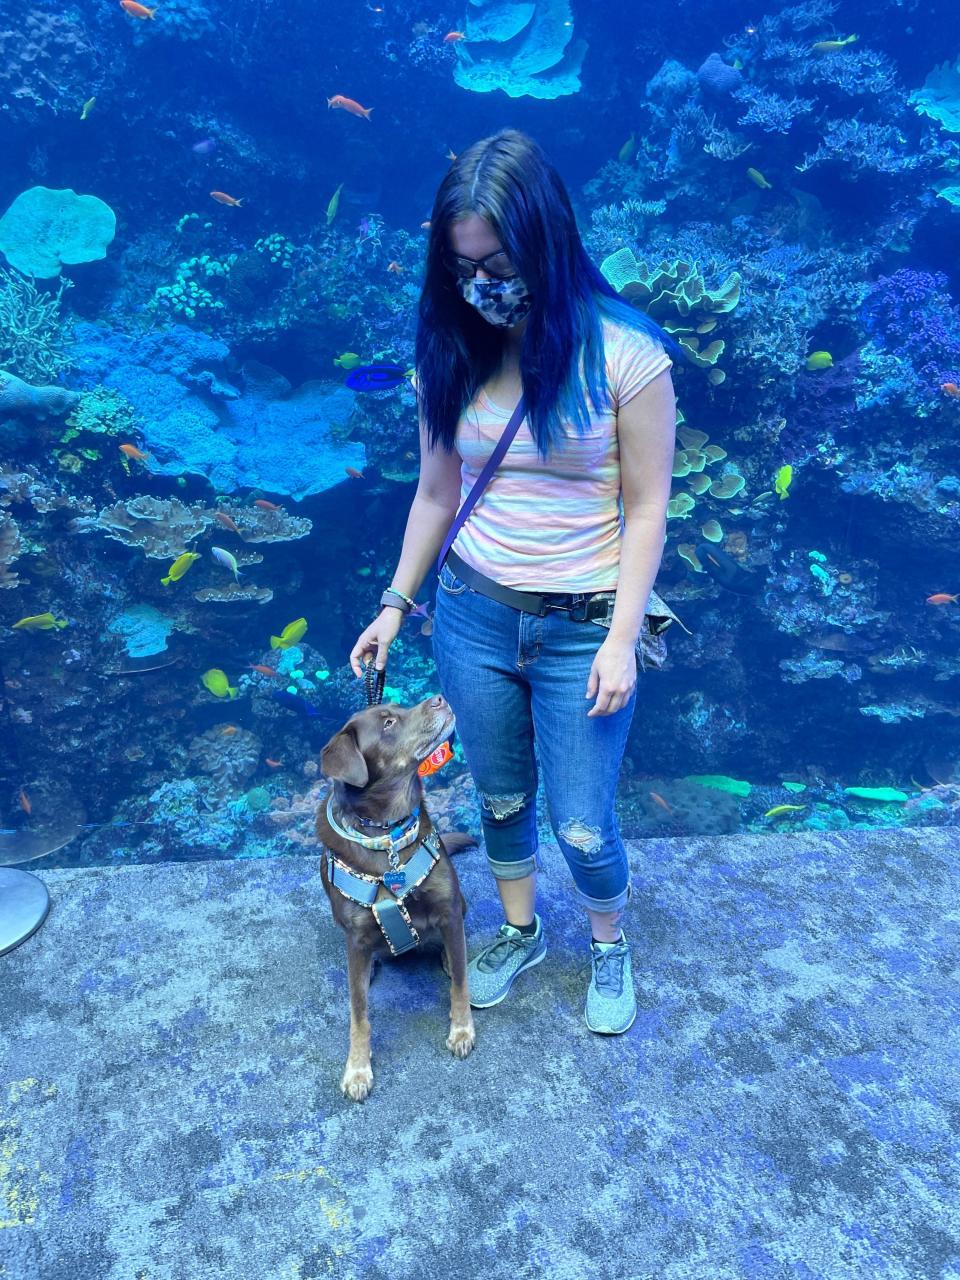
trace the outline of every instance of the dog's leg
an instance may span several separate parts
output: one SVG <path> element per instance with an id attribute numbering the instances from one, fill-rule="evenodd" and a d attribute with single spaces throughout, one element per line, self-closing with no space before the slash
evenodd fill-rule
<path id="1" fill-rule="evenodd" d="M 347 939 L 347 951 L 351 1017 L 349 1055 L 341 1083 L 341 1088 L 345 1095 L 356 1101 L 364 1101 L 374 1083 L 371 1065 L 370 1028 L 368 1017 L 368 995 L 372 958 L 372 953 L 361 947 L 348 934 Z"/>
<path id="2" fill-rule="evenodd" d="M 466 944 L 462 916 L 453 913 L 442 929 L 445 951 L 451 979 L 451 1028 L 446 1044 L 453 1054 L 461 1059 L 467 1057 L 475 1046 L 475 1029 L 469 997 L 467 974 Z"/>

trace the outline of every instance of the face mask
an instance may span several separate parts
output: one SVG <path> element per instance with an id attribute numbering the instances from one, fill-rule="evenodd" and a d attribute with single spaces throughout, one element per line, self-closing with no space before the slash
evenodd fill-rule
<path id="1" fill-rule="evenodd" d="M 475 278 L 458 280 L 457 285 L 462 297 L 481 314 L 488 323 L 498 326 L 512 326 L 527 316 L 532 309 L 533 297 L 522 278 L 518 275 L 505 279 L 480 280 Z"/>

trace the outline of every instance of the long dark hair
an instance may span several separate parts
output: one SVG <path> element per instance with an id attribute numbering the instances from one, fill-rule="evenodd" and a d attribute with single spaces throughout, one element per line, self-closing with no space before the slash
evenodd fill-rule
<path id="1" fill-rule="evenodd" d="M 596 413 L 608 406 L 601 319 L 605 316 L 658 339 L 675 359 L 684 359 L 682 351 L 655 321 L 621 298 L 586 254 L 564 183 L 537 143 L 519 130 L 505 129 L 472 145 L 458 157 L 441 183 L 433 207 L 425 277 L 419 305 L 416 354 L 419 407 L 427 428 L 431 448 L 453 449 L 457 425 L 463 411 L 501 362 L 504 335 L 463 299 L 443 259 L 450 250 L 450 226 L 474 212 L 489 222 L 534 297 L 521 345 L 520 369 L 528 419 L 542 458 L 559 439 L 564 417 L 574 422 L 582 433 L 591 420 L 578 367 L 582 351 L 587 390 Z"/>

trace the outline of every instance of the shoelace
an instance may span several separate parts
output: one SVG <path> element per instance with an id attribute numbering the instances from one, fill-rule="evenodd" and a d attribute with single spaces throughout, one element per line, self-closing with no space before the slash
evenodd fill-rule
<path id="1" fill-rule="evenodd" d="M 626 944 L 620 944 L 610 951 L 599 951 L 592 947 L 596 987 L 604 994 L 610 994 L 619 999 L 623 991 L 624 963 L 627 952 Z"/>
<path id="2" fill-rule="evenodd" d="M 513 949 L 523 949 L 525 940 L 523 935 L 515 936 L 505 934 L 489 947 L 487 953 L 479 963 L 477 968 L 485 972 L 491 972 L 500 967 L 506 960 Z"/>

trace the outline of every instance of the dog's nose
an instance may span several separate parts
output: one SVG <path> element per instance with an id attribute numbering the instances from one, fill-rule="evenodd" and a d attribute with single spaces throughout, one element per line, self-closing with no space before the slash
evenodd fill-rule
<path id="1" fill-rule="evenodd" d="M 445 709 L 448 705 L 442 694 L 438 694 L 434 698 L 430 700 L 429 705 L 432 709 Z"/>

